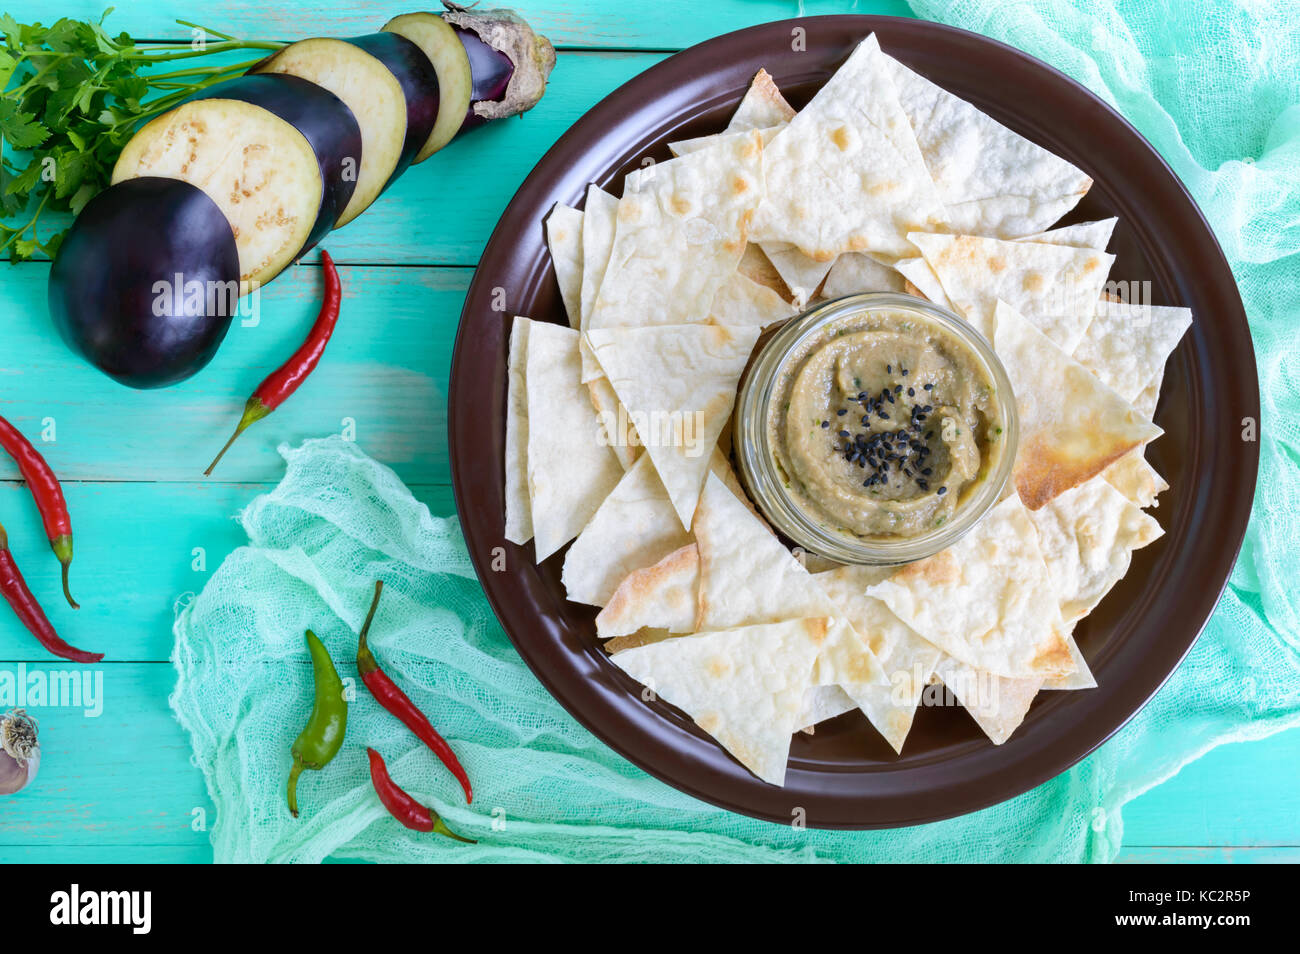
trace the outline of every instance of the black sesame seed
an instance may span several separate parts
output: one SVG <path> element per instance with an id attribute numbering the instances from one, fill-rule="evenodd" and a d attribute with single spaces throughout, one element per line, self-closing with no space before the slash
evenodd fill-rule
<path id="1" fill-rule="evenodd" d="M 906 377 L 910 373 L 908 369 L 903 368 L 901 371 L 902 376 Z"/>
<path id="2" fill-rule="evenodd" d="M 843 416 L 847 413 L 847 409 L 840 409 L 836 412 L 838 416 Z"/>
<path id="3" fill-rule="evenodd" d="M 850 436 L 850 431 L 846 430 L 839 431 L 839 436 L 846 438 Z"/>
<path id="4" fill-rule="evenodd" d="M 887 364 L 886 369 L 887 373 L 892 374 L 892 365 Z"/>
<path id="5" fill-rule="evenodd" d="M 915 389 L 910 387 L 906 390 L 909 397 L 915 397 Z"/>
<path id="6" fill-rule="evenodd" d="M 882 410 L 878 412 L 878 417 L 885 420 L 889 420 L 890 418 L 889 414 Z"/>
<path id="7" fill-rule="evenodd" d="M 922 469 L 921 474 L 927 477 L 932 474 L 932 468 L 927 467 L 927 468 Z"/>
<path id="8" fill-rule="evenodd" d="M 896 403 L 894 395 L 891 393 L 886 395 L 886 396 L 890 404 Z"/>
<path id="9" fill-rule="evenodd" d="M 925 390 L 930 391 L 934 389 L 934 383 L 928 383 L 922 386 Z"/>
<path id="10" fill-rule="evenodd" d="M 821 422 L 821 427 L 824 429 L 829 428 L 830 424 L 829 420 L 825 420 Z"/>
<path id="11" fill-rule="evenodd" d="M 946 486 L 941 486 L 937 491 L 937 495 L 944 495 L 947 491 Z"/>
<path id="12" fill-rule="evenodd" d="M 893 390 L 894 394 L 901 393 L 902 389 L 902 384 L 895 386 Z"/>

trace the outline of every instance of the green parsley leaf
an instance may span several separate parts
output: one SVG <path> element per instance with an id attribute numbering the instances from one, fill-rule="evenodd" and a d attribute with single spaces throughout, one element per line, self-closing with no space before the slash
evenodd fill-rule
<path id="1" fill-rule="evenodd" d="M 0 134 L 13 149 L 24 151 L 40 145 L 48 138 L 49 132 L 37 119 L 35 114 L 19 111 L 18 105 L 11 100 L 0 99 Z"/>

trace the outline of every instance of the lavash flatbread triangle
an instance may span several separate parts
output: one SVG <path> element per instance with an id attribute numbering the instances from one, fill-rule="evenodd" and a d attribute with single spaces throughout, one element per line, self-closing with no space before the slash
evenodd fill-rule
<path id="1" fill-rule="evenodd" d="M 708 146 L 720 136 L 725 134 L 755 130 L 763 134 L 765 143 L 795 115 L 795 111 L 785 99 L 765 69 L 760 69 L 755 76 L 727 126 L 723 132 L 669 143 L 669 150 L 676 156 L 684 155 Z"/>
<path id="2" fill-rule="evenodd" d="M 581 330 L 586 330 L 599 288 L 607 268 L 615 234 L 618 204 L 616 197 L 592 184 L 587 189 L 582 233 L 583 261 L 580 301 Z M 580 344 L 583 366 L 582 380 L 585 384 L 602 374 L 584 338 Z"/>
<path id="3" fill-rule="evenodd" d="M 701 629 L 719 629 L 784 619 L 837 616 L 834 605 L 802 564 L 788 551 L 763 520 L 751 512 L 742 501 L 714 475 L 708 476 L 692 526 L 700 552 L 701 570 L 699 604 Z"/>
<path id="4" fill-rule="evenodd" d="M 894 268 L 881 264 L 865 254 L 851 252 L 840 255 L 835 261 L 826 276 L 822 288 L 822 296 L 831 299 L 858 293 L 879 291 L 904 292 L 904 276 Z"/>
<path id="5" fill-rule="evenodd" d="M 643 628 L 633 633 L 625 636 L 615 637 L 604 643 L 603 647 L 609 655 L 672 638 L 677 638 L 680 634 L 661 629 Z"/>
<path id="6" fill-rule="evenodd" d="M 527 454 L 528 489 L 538 563 L 576 536 L 622 477 L 623 470 L 604 440 L 599 420 L 582 383 L 577 331 L 553 323 L 532 322 L 527 334 L 525 377 L 528 421 Z"/>
<path id="7" fill-rule="evenodd" d="M 940 226 L 945 213 L 889 74 L 889 66 L 874 34 L 863 41 L 805 108 L 771 139 L 764 156 L 768 192 L 754 217 L 753 242 L 790 242 L 811 259 L 828 262 L 841 252 L 860 251 L 896 256 L 914 254 L 906 234 Z"/>
<path id="8" fill-rule="evenodd" d="M 1043 690 L 1066 690 L 1070 691 L 1097 688 L 1097 682 L 1073 635 L 1073 627 L 1070 623 L 1066 625 L 1071 631 L 1066 637 L 1067 642 L 1075 668 L 1073 672 L 1045 680 L 1042 686 Z"/>
<path id="9" fill-rule="evenodd" d="M 735 272 L 745 248 L 748 224 L 763 189 L 762 142 L 757 131 L 726 135 L 710 146 L 682 157 L 657 164 L 629 175 L 618 207 L 616 231 L 608 265 L 586 323 L 588 330 L 690 323 L 705 320 L 718 289 Z"/>
<path id="10" fill-rule="evenodd" d="M 619 583 L 634 570 L 651 565 L 691 541 L 690 534 L 681 527 L 669 498 L 648 456 L 643 455 L 608 495 L 566 553 L 562 579 L 569 600 L 602 607 L 613 594 Z"/>
<path id="11" fill-rule="evenodd" d="M 1044 230 L 1075 206 L 1092 185 L 1092 179 L 1070 163 L 1017 134 L 966 101 L 950 93 L 889 57 L 884 57 L 899 102 L 914 129 L 921 153 L 945 209 L 949 227 L 956 232 L 1012 238 Z"/>
<path id="12" fill-rule="evenodd" d="M 603 502 L 567 552 L 562 577 L 570 601 L 605 607 L 622 583 L 635 571 L 651 566 L 670 554 L 693 542 L 691 534 L 682 528 L 669 497 L 648 456 L 642 455 Z M 716 447 L 710 462 L 712 472 L 729 479 L 729 464 Z"/>
<path id="13" fill-rule="evenodd" d="M 764 69 L 760 69 L 754 77 L 746 93 L 726 128 L 733 132 L 774 127 L 790 121 L 797 114 L 781 93 L 770 74 Z"/>
<path id="14" fill-rule="evenodd" d="M 669 554 L 653 565 L 633 571 L 621 581 L 596 619 L 597 635 L 602 638 L 629 636 L 644 628 L 662 629 L 675 633 L 686 633 L 698 630 L 700 565 L 697 545 L 693 542 Z"/>
<path id="15" fill-rule="evenodd" d="M 1065 491 L 1087 481 L 1134 448 L 1159 436 L 1164 431 L 1140 416 L 1133 406 L 1072 358 L 1014 310 L 999 301 L 996 312 L 995 350 L 1005 366 L 1016 397 L 1021 429 L 1013 479 L 1021 497 L 1030 509 L 1038 509 Z"/>
<path id="16" fill-rule="evenodd" d="M 1033 700 L 1044 686 L 1043 678 L 1006 678 L 973 668 L 945 653 L 936 665 L 935 674 L 954 695 L 995 745 L 1002 745 L 1021 724 Z"/>
<path id="17" fill-rule="evenodd" d="M 811 683 L 813 663 L 826 636 L 826 619 L 800 619 L 698 634 L 668 639 L 618 653 L 609 658 L 665 701 L 683 711 L 757 777 L 773 785 L 783 785 L 791 736 L 796 729 L 805 691 Z"/>
<path id="18" fill-rule="evenodd" d="M 780 275 L 760 247 L 748 242 L 737 269 L 738 273 L 771 290 L 787 301 L 792 301 L 793 297 Z"/>
<path id="19" fill-rule="evenodd" d="M 1144 449 L 1140 448 L 1129 452 L 1108 467 L 1101 473 L 1102 477 L 1133 503 L 1144 509 L 1157 506 L 1158 495 L 1170 487 L 1164 479 L 1145 458 Z"/>
<path id="20" fill-rule="evenodd" d="M 991 509 L 982 521 L 951 547 L 931 557 L 903 567 L 895 575 L 865 590 L 868 595 L 878 598 L 923 638 L 968 665 L 1010 678 L 1045 678 L 1069 673 L 1073 666 L 1064 626 L 1029 514 L 1014 493 Z"/>
<path id="21" fill-rule="evenodd" d="M 894 267 L 908 284 L 907 291 L 911 294 L 917 294 L 938 305 L 951 311 L 958 311 L 949 299 L 934 271 L 923 257 L 918 256 L 899 260 Z"/>
<path id="22" fill-rule="evenodd" d="M 759 129 L 764 135 L 764 142 L 768 143 L 778 130 L 786 125 L 796 114 L 765 69 L 759 70 L 727 128 L 727 133 Z M 771 242 L 761 247 L 791 293 L 796 305 L 802 307 L 810 300 L 828 273 L 831 263 L 815 261 L 787 243 Z"/>
<path id="23" fill-rule="evenodd" d="M 968 235 L 912 234 L 911 239 L 921 251 L 957 311 L 992 341 L 996 302 L 1007 302 L 1069 354 L 1082 338 L 1102 291 L 1115 256 L 1094 250 L 1039 243 L 1005 241 Z"/>
<path id="24" fill-rule="evenodd" d="M 1144 389 L 1133 401 L 1134 406 L 1145 419 L 1153 419 L 1156 412 L 1162 387 L 1165 370 L 1162 366 Z"/>
<path id="25" fill-rule="evenodd" d="M 917 704 L 942 652 L 915 632 L 894 614 L 879 599 L 866 595 L 866 588 L 893 574 L 893 568 L 845 566 L 834 570 L 816 574 L 814 578 L 867 642 L 888 680 L 888 685 L 857 685 L 846 688 L 846 692 L 896 752 L 900 753 L 913 721 Z"/>
<path id="26" fill-rule="evenodd" d="M 726 280 L 715 296 L 709 312 L 708 321 L 723 326 L 752 326 L 765 328 L 783 321 L 795 314 L 798 310 L 771 288 L 752 279 L 737 271 Z"/>
<path id="27" fill-rule="evenodd" d="M 816 685 L 838 684 L 852 697 L 859 688 L 885 683 L 878 661 L 861 635 L 855 630 L 804 566 L 790 553 L 765 524 L 715 474 L 708 475 L 693 526 L 700 558 L 699 627 L 715 629 L 795 618 L 831 617 L 826 644 L 818 657 Z"/>
<path id="28" fill-rule="evenodd" d="M 577 329 L 581 324 L 582 244 L 583 212 L 558 202 L 545 221 L 547 240 L 561 295 L 571 327 Z"/>
<path id="29" fill-rule="evenodd" d="M 601 374 L 586 383 L 591 402 L 600 420 L 606 442 L 616 456 L 625 471 L 632 468 L 641 455 L 642 446 L 630 419 L 607 378 Z M 599 368 L 593 356 L 590 360 Z"/>
<path id="30" fill-rule="evenodd" d="M 726 328 L 714 324 L 591 329 L 586 334 L 599 364 L 634 421 L 637 432 L 670 496 L 683 526 L 689 528 L 709 465 L 710 454 L 731 411 L 740 377 L 759 334 L 759 328 Z"/>
<path id="31" fill-rule="evenodd" d="M 1017 241 L 1035 243 L 1051 244 L 1106 251 L 1118 221 L 1117 216 L 1106 219 L 1072 224 L 1013 239 Z"/>
<path id="32" fill-rule="evenodd" d="M 1072 352 L 1073 358 L 1132 403 L 1159 373 L 1192 322 L 1192 312 L 1187 308 L 1128 304 L 1102 299 L 1082 337 Z"/>
<path id="33" fill-rule="evenodd" d="M 505 538 L 521 546 L 533 537 L 533 527 L 529 497 L 527 464 L 528 418 L 526 383 L 526 367 L 528 334 L 533 322 L 528 318 L 516 317 L 512 323 L 509 345 L 507 411 L 504 458 Z"/>
<path id="34" fill-rule="evenodd" d="M 811 734 L 815 725 L 856 709 L 858 705 L 837 685 L 828 686 L 810 686 L 806 691 L 799 715 L 796 721 L 803 732 Z"/>
<path id="35" fill-rule="evenodd" d="M 1038 534 L 1039 544 L 1066 624 L 1073 623 L 1093 610 L 1107 593 L 1127 572 L 1134 551 L 1149 544 L 1164 533 L 1155 520 L 1099 476 L 1066 492 L 1030 515 Z"/>
<path id="36" fill-rule="evenodd" d="M 765 242 L 760 246 L 789 290 L 796 306 L 802 307 L 814 298 L 836 260 L 818 261 L 807 256 L 796 247 L 787 243 Z"/>
<path id="37" fill-rule="evenodd" d="M 1117 221 L 1116 217 L 1104 220 L 1076 224 L 1010 240 L 1017 242 L 1047 244 L 1104 251 Z M 957 310 L 949 298 L 936 274 L 923 256 L 898 260 L 892 266 L 913 288 L 904 290 L 916 293 L 934 303 L 950 310 Z M 826 286 L 826 295 L 832 298 L 832 283 L 829 277 Z M 845 294 L 837 284 L 835 294 Z"/>

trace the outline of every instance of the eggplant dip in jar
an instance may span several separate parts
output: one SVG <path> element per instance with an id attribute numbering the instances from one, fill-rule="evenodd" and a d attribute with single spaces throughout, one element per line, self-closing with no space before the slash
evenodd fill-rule
<path id="1" fill-rule="evenodd" d="M 952 543 L 943 528 L 957 526 L 959 536 L 999 497 L 1014 455 L 1014 402 L 1003 370 L 984 338 L 954 315 L 909 296 L 877 294 L 855 296 L 815 308 L 776 334 L 755 363 L 744 388 L 762 391 L 759 411 L 749 418 L 749 443 L 763 446 L 739 449 L 744 473 L 768 468 L 768 482 L 779 486 L 781 509 L 793 511 L 822 537 L 840 539 L 848 551 L 832 554 L 817 540 L 807 540 L 776 513 L 768 517 L 796 543 L 841 560 L 858 545 L 902 545 L 931 538 Z M 895 559 L 920 559 L 902 547 Z M 762 491 L 755 493 L 761 508 L 765 509 Z"/>

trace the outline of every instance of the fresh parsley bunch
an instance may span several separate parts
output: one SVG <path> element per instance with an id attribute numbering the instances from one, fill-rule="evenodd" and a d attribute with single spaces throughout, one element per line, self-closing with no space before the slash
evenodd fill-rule
<path id="1" fill-rule="evenodd" d="M 66 229 L 39 239 L 36 226 L 44 212 L 79 212 L 92 197 L 108 185 L 115 160 L 137 127 L 143 122 L 172 108 L 199 90 L 244 72 L 256 61 L 220 66 L 211 64 L 159 71 L 157 65 L 244 49 L 277 50 L 283 43 L 246 41 L 184 21 L 176 21 L 196 34 L 192 42 L 139 45 L 125 32 L 111 37 L 102 25 L 111 8 L 96 22 L 61 19 L 49 26 L 19 23 L 9 14 L 0 14 L 0 143 L 0 222 L 20 221 L 15 225 L 0 224 L 0 256 L 7 253 L 12 263 L 28 259 L 39 251 L 53 259 Z"/>

